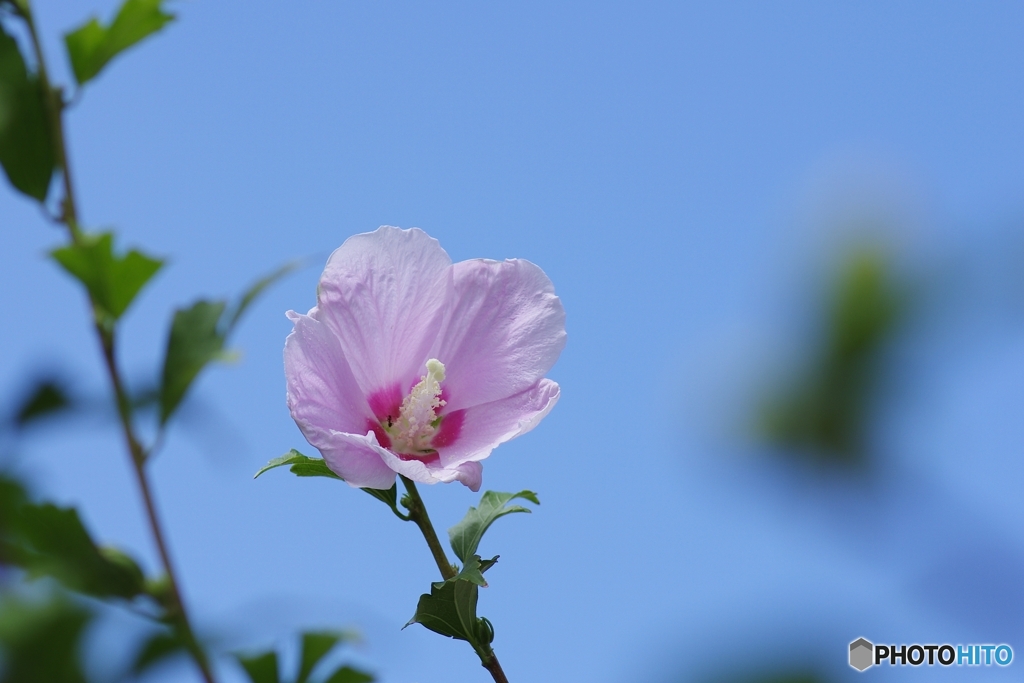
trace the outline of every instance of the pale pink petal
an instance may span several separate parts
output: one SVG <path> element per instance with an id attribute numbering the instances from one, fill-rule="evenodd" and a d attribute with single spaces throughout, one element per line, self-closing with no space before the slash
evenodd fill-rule
<path id="1" fill-rule="evenodd" d="M 565 313 L 549 279 L 539 267 L 528 261 L 517 259 L 501 262 L 474 258 L 454 265 L 454 300 L 437 345 L 435 357 L 445 364 L 447 376 L 443 386 L 449 411 L 467 408 L 507 398 L 520 393 L 536 384 L 554 364 L 565 344 Z"/>
<path id="2" fill-rule="evenodd" d="M 498 445 L 532 430 L 551 410 L 559 398 L 560 390 L 556 382 L 543 378 L 533 387 L 511 397 L 466 409 L 445 417 L 441 425 L 453 418 L 460 421 L 457 434 L 450 437 L 450 443 L 441 446 L 436 438 L 434 444 L 439 453 L 439 466 L 446 468 L 458 467 L 466 463 L 483 459 Z"/>
<path id="3" fill-rule="evenodd" d="M 419 229 L 406 230 L 385 226 L 374 232 L 353 236 L 331 255 L 321 279 L 317 307 L 313 315 L 328 325 L 337 338 L 364 396 L 398 393 L 403 396 L 425 371 L 424 365 L 440 329 L 453 286 L 451 260 L 438 242 Z"/>
<path id="4" fill-rule="evenodd" d="M 334 432 L 325 436 L 321 443 L 316 444 L 329 468 L 353 487 L 381 489 L 388 489 L 394 484 L 395 472 L 381 459 L 381 453 L 387 453 L 386 449 L 380 447 L 374 434 L 370 432 L 364 436 L 339 432 Z"/>
<path id="5" fill-rule="evenodd" d="M 482 465 L 478 462 L 471 461 L 460 464 L 456 469 L 459 473 L 456 479 L 475 492 L 479 491 L 482 483 Z"/>
<path id="6" fill-rule="evenodd" d="M 294 322 L 294 328 L 287 338 L 284 353 L 288 405 L 293 417 L 303 432 L 320 431 L 334 431 L 362 433 L 367 429 L 367 420 L 374 416 L 354 378 L 352 372 L 336 338 L 324 324 L 313 318 L 290 311 L 288 317 Z"/>

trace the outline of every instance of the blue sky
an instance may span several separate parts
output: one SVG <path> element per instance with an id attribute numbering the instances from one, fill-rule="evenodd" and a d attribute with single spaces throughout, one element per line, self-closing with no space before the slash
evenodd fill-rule
<path id="1" fill-rule="evenodd" d="M 154 376 L 172 308 L 202 296 L 228 296 L 289 258 L 311 263 L 274 288 L 253 308 L 235 340 L 243 359 L 205 375 L 152 471 L 176 559 L 198 622 L 227 648 L 265 645 L 299 627 L 353 625 L 365 634 L 358 656 L 387 683 L 486 680 L 469 648 L 415 627 L 400 631 L 435 572 L 423 540 L 369 497 L 335 482 L 300 480 L 280 471 L 250 479 L 263 462 L 294 447 L 311 454 L 285 408 L 281 350 L 290 326 L 283 311 L 309 309 L 325 257 L 349 236 L 385 224 L 424 228 L 456 259 L 521 257 L 544 267 L 567 308 L 569 344 L 550 376 L 562 385 L 561 403 L 536 431 L 497 450 L 485 464 L 484 488 L 540 492 L 537 512 L 499 521 L 480 549 L 501 556 L 479 605 L 496 627 L 495 647 L 512 681 L 692 680 L 753 665 L 819 669 L 839 682 L 857 675 L 844 663 L 847 644 L 858 636 L 890 642 L 1010 642 L 1024 658 L 1021 612 L 1024 356 L 1020 223 L 1024 159 L 1024 9 L 1010 3 L 521 3 L 299 2 L 277 6 L 225 1 L 179 3 L 177 23 L 115 62 L 85 90 L 68 119 L 71 154 L 84 220 L 170 261 L 127 317 L 122 364 L 140 386 Z M 800 356 L 820 284 L 861 218 L 909 269 L 945 283 L 941 297 L 895 353 L 897 387 L 875 422 L 881 475 L 868 482 L 772 458 L 736 434 L 760 380 Z M 42 255 L 62 238 L 30 204 L 0 190 L 0 305 L 7 331 L 0 339 L 0 396 L 10 396 L 40 368 L 58 367 L 84 395 L 105 389 L 82 295 Z M 97 537 L 129 547 L 156 567 L 125 457 L 113 428 L 97 419 L 38 433 L 23 445 L 20 467 L 51 498 L 79 505 Z M 115 4 L 70 0 L 37 8 L 52 68 L 68 82 L 59 36 L 94 12 L 109 18 Z M 478 497 L 454 484 L 424 491 L 437 527 L 453 525 Z M 1021 662 L 1006 670 L 874 671 L 879 679 L 1009 680 Z M 241 680 L 226 663 L 223 680 Z"/>

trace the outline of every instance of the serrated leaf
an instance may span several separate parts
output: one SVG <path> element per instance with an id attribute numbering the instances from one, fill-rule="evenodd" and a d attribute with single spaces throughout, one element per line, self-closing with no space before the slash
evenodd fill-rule
<path id="1" fill-rule="evenodd" d="M 343 479 L 333 472 L 322 458 L 312 458 L 292 449 L 289 453 L 271 460 L 255 474 L 254 478 L 258 477 L 268 470 L 284 466 L 289 466 L 290 471 L 297 476 L 304 477 L 326 477 L 344 481 Z M 397 483 L 389 489 L 382 490 L 367 488 L 360 489 L 388 505 L 397 516 L 407 522 L 408 518 L 397 508 Z"/>
<path id="2" fill-rule="evenodd" d="M 0 27 L 0 161 L 9 180 L 16 189 L 41 202 L 45 201 L 55 167 L 54 149 L 49 119 L 46 111 L 43 88 L 38 78 L 29 74 L 16 41 Z"/>
<path id="3" fill-rule="evenodd" d="M 94 77 L 116 56 L 148 36 L 158 31 L 175 17 L 163 10 L 164 0 L 126 0 L 109 26 L 104 26 L 94 17 L 77 29 L 65 35 L 65 44 L 75 77 L 79 85 L 83 85 Z"/>
<path id="4" fill-rule="evenodd" d="M 371 683 L 375 680 L 374 676 L 348 666 L 343 666 L 327 678 L 323 683 Z"/>
<path id="5" fill-rule="evenodd" d="M 514 499 L 524 499 L 539 505 L 539 501 L 534 491 L 524 490 L 517 493 L 503 493 L 488 491 L 484 493 L 477 508 L 471 507 L 462 521 L 449 529 L 449 538 L 453 550 L 460 560 L 466 563 L 466 558 L 475 554 L 483 535 L 495 520 L 505 515 L 517 512 L 531 513 L 530 509 L 517 505 L 507 506 L 508 502 Z"/>
<path id="6" fill-rule="evenodd" d="M 483 574 L 485 572 L 497 562 L 499 555 L 489 560 L 482 560 L 479 555 L 474 555 L 470 559 L 454 578 L 456 579 L 468 581 L 482 587 L 488 586 Z M 433 582 L 433 586 L 440 588 L 444 582 Z"/>
<path id="7" fill-rule="evenodd" d="M 464 579 L 454 578 L 437 585 L 432 583 L 430 594 L 421 595 L 414 615 L 405 626 L 418 623 L 438 634 L 457 639 L 466 640 L 475 646 L 477 642 L 477 625 L 476 610 L 478 595 L 478 585 Z"/>
<path id="8" fill-rule="evenodd" d="M 85 235 L 80 242 L 54 250 L 51 254 L 62 267 L 85 286 L 92 300 L 105 316 L 113 320 L 120 318 L 141 290 L 163 265 L 162 261 L 148 256 L 134 249 L 121 256 L 114 253 L 112 232 Z"/>
<path id="9" fill-rule="evenodd" d="M 488 656 L 493 638 L 493 629 L 489 621 L 476 615 L 479 585 L 476 581 L 482 581 L 482 572 L 497 562 L 497 557 L 483 562 L 478 556 L 473 555 L 458 575 L 443 582 L 431 584 L 431 593 L 421 595 L 414 615 L 403 628 L 413 623 L 418 623 L 439 634 L 469 642 L 482 659 Z"/>
<path id="10" fill-rule="evenodd" d="M 346 638 L 346 634 L 333 632 L 308 632 L 302 634 L 300 665 L 296 683 L 306 683 L 310 674 L 323 657 L 329 653 L 337 644 Z"/>
<path id="11" fill-rule="evenodd" d="M 251 656 L 235 655 L 236 659 L 246 672 L 252 683 L 279 683 L 279 674 L 277 653 L 271 651 Z"/>
<path id="12" fill-rule="evenodd" d="M 323 458 L 314 458 L 306 456 L 293 448 L 289 453 L 271 460 L 255 474 L 254 478 L 258 477 L 268 470 L 283 466 L 290 466 L 290 471 L 299 476 L 322 476 L 337 479 L 342 479 L 328 468 Z"/>

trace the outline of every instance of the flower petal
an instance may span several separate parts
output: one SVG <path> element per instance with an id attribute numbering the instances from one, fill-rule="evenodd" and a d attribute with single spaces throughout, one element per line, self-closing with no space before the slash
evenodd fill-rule
<path id="1" fill-rule="evenodd" d="M 564 310 L 550 280 L 538 266 L 521 259 L 498 261 L 475 259 L 454 264 L 454 300 L 434 355 L 445 364 L 447 375 L 444 385 L 448 411 L 467 408 L 514 396 L 536 384 L 555 363 L 566 342 Z"/>
<path id="2" fill-rule="evenodd" d="M 311 317 L 292 312 L 287 315 L 294 323 L 294 328 L 285 341 L 284 357 L 287 391 L 287 402 L 293 418 L 310 442 L 315 444 L 310 434 L 333 431 L 361 433 L 366 429 L 367 420 L 373 416 L 336 338 L 324 324 Z"/>
<path id="3" fill-rule="evenodd" d="M 402 395 L 418 381 L 441 326 L 452 288 L 451 260 L 438 242 L 419 229 L 403 230 L 383 225 L 378 231 L 353 236 L 331 255 L 321 278 L 315 317 L 327 324 L 338 340 L 364 396 L 391 391 L 397 385 Z"/>
<path id="4" fill-rule="evenodd" d="M 471 461 L 463 463 L 456 468 L 459 473 L 457 479 L 474 492 L 479 491 L 482 483 L 482 466 L 479 462 Z"/>
<path id="5" fill-rule="evenodd" d="M 322 445 L 316 444 L 329 468 L 353 487 L 380 489 L 388 489 L 394 484 L 395 472 L 381 459 L 381 453 L 388 453 L 380 447 L 374 434 L 370 432 L 364 436 L 340 432 L 333 432 L 327 436 Z"/>
<path id="6" fill-rule="evenodd" d="M 464 464 L 486 458 L 494 448 L 503 443 L 532 430 L 552 409 L 560 396 L 559 384 L 547 379 L 541 379 L 537 384 L 525 391 L 508 398 L 459 411 L 461 422 L 458 434 L 448 445 L 438 446 L 439 466 L 446 468 L 460 467 Z M 445 420 L 450 420 L 453 416 L 446 416 Z"/>

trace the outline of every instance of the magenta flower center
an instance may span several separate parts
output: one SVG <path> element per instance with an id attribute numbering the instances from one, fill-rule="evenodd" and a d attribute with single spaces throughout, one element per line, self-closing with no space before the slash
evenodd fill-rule
<path id="1" fill-rule="evenodd" d="M 382 426 L 390 437 L 392 450 L 397 453 L 421 457 L 432 455 L 436 452 L 431 444 L 442 419 L 436 412 L 447 403 L 440 398 L 442 391 L 440 384 L 445 378 L 445 367 L 438 359 L 429 359 L 426 364 L 427 372 L 402 401 L 397 419 L 390 419 Z"/>

